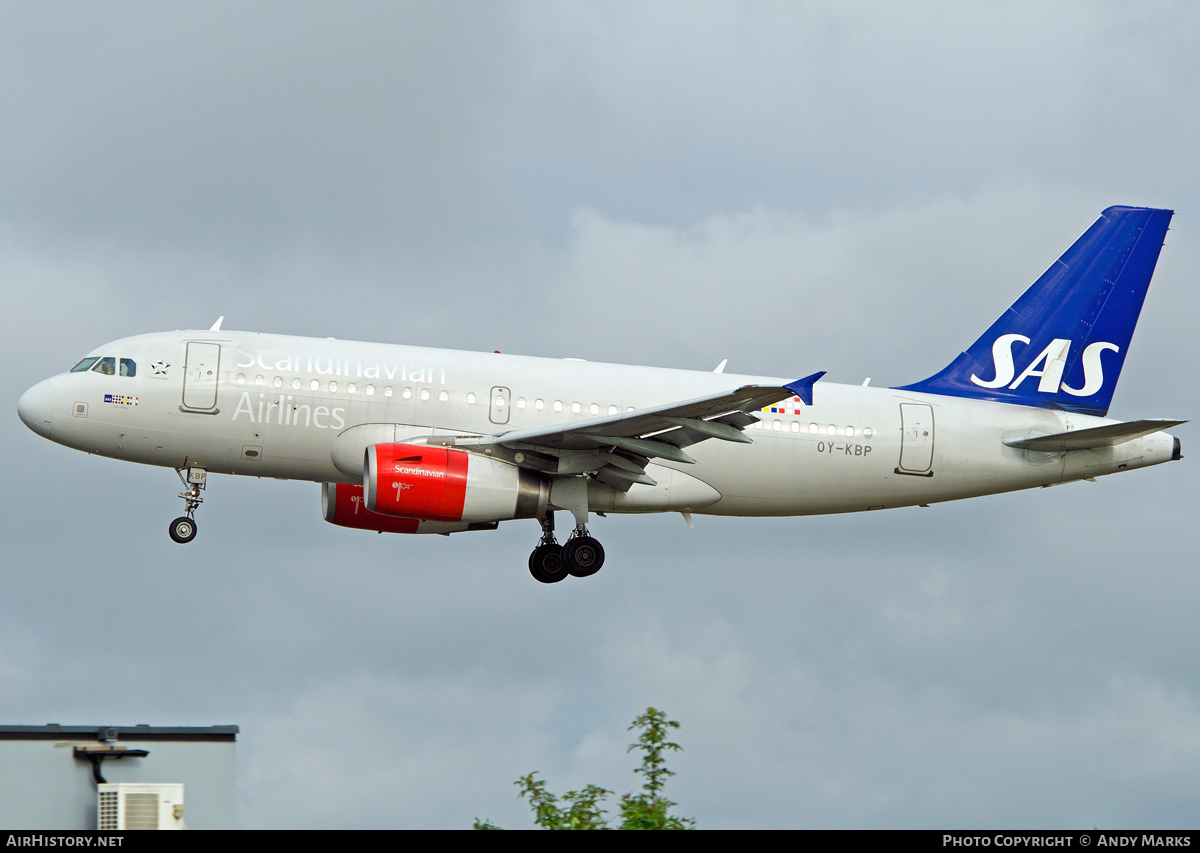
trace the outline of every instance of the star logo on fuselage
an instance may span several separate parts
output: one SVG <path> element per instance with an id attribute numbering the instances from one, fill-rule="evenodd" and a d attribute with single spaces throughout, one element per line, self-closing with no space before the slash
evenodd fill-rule
<path id="1" fill-rule="evenodd" d="M 171 365 L 161 359 L 149 365 L 153 371 L 153 375 L 158 376 L 167 376 L 167 370 Z"/>

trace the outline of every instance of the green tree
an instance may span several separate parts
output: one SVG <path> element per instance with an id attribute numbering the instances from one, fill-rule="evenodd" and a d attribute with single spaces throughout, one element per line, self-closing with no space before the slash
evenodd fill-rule
<path id="1" fill-rule="evenodd" d="M 677 804 L 664 797 L 663 790 L 667 779 L 675 773 L 666 767 L 666 752 L 682 750 L 680 746 L 667 738 L 671 729 L 679 729 L 679 723 L 668 719 L 663 711 L 650 707 L 634 720 L 628 730 L 640 732 L 637 742 L 630 745 L 627 751 L 641 750 L 642 765 L 634 770 L 643 776 L 642 792 L 623 795 L 620 804 L 621 823 L 613 828 L 605 818 L 604 800 L 612 791 L 590 784 L 578 791 L 569 791 L 560 799 L 547 790 L 546 782 L 538 778 L 536 771 L 520 778 L 514 784 L 518 786 L 521 797 L 528 800 L 533 811 L 535 824 L 546 829 L 563 830 L 618 829 L 651 830 L 661 829 L 678 830 L 695 828 L 695 820 L 674 815 L 669 811 Z M 489 822 L 476 819 L 474 829 L 489 830 L 501 828 Z"/>

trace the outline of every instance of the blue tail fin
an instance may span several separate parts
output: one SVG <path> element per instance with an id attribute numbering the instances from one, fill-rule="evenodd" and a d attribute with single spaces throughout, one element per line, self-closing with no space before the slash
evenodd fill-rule
<path id="1" fill-rule="evenodd" d="M 1109 208 L 971 347 L 935 376 L 899 389 L 1059 409 L 1102 416 L 1107 413 L 1173 211 L 1119 206 Z"/>

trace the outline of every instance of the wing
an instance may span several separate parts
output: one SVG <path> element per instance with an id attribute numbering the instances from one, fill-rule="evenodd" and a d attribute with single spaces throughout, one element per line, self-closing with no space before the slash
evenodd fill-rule
<path id="1" fill-rule="evenodd" d="M 617 414 L 540 428 L 512 431 L 494 436 L 455 439 L 454 444 L 459 447 L 498 445 L 512 453 L 511 457 L 518 465 L 556 474 L 594 473 L 599 480 L 624 491 L 634 484 L 656 485 L 644 470 L 650 459 L 663 459 L 687 464 L 695 461 L 683 448 L 711 439 L 742 443 L 752 443 L 742 430 L 759 420 L 749 413 L 794 395 L 811 405 L 813 384 L 824 375 L 823 371 L 782 386 L 749 385 L 713 395 Z"/>

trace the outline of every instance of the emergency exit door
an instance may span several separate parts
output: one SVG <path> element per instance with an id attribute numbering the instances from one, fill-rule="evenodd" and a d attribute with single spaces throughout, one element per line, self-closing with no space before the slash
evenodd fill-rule
<path id="1" fill-rule="evenodd" d="M 510 416 L 511 402 L 510 388 L 497 386 L 491 389 L 490 402 L 490 420 L 496 424 L 507 424 Z"/>

